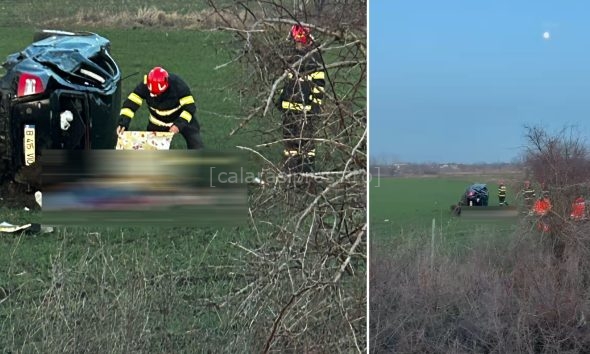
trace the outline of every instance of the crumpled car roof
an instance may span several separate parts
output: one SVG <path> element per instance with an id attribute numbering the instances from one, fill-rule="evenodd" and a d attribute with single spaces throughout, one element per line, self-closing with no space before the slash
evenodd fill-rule
<path id="1" fill-rule="evenodd" d="M 98 35 L 91 33 L 85 35 L 67 36 L 55 35 L 33 43 L 20 53 L 40 63 L 57 65 L 60 70 L 70 72 L 76 70 L 80 64 L 90 57 L 98 53 L 104 48 L 108 48 L 110 41 Z"/>
<path id="2" fill-rule="evenodd" d="M 476 183 L 471 185 L 468 187 L 468 190 L 472 190 L 476 191 L 481 192 L 485 190 L 487 190 L 487 185 L 485 184 L 480 183 Z"/>
<path id="3" fill-rule="evenodd" d="M 19 72 L 28 72 L 43 77 L 48 77 L 63 86 L 77 91 L 105 93 L 116 89 L 121 76 L 120 70 L 110 54 L 111 41 L 93 32 L 74 32 L 52 31 L 44 33 L 50 36 L 33 42 L 21 51 L 10 54 L 2 65 L 8 71 L 4 77 L 6 84 L 18 77 Z"/>

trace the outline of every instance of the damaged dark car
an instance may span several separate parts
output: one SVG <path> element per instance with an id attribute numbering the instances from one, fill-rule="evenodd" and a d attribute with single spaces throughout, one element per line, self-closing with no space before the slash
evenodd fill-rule
<path id="1" fill-rule="evenodd" d="M 110 53 L 110 41 L 96 33 L 55 31 L 44 30 L 36 33 L 31 44 L 20 52 L 10 54 L 2 65 L 5 71 L 0 79 L 0 178 L 2 182 L 15 181 L 24 184 L 39 184 L 41 151 L 47 149 L 81 150 L 86 149 L 114 149 L 117 138 L 115 132 L 121 101 L 121 71 Z"/>
<path id="2" fill-rule="evenodd" d="M 479 183 L 475 183 L 468 187 L 463 195 L 461 200 L 461 204 L 467 206 L 488 206 L 488 202 L 489 196 L 488 188 L 486 184 Z"/>

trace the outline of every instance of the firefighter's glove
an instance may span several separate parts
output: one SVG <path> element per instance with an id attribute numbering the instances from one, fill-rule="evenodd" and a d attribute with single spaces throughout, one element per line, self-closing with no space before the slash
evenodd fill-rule
<path id="1" fill-rule="evenodd" d="M 121 116 L 118 123 L 119 126 L 125 128 L 123 129 L 128 130 L 131 120 L 131 118 L 125 116 Z"/>
<path id="2" fill-rule="evenodd" d="M 172 123 L 178 128 L 179 132 L 182 132 L 185 127 L 189 124 L 186 120 L 182 118 L 178 118 Z"/>

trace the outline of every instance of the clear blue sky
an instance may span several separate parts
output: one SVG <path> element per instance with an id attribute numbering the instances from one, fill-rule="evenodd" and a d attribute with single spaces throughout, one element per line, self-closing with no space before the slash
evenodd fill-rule
<path id="1" fill-rule="evenodd" d="M 590 136 L 590 1 L 500 0 L 414 0 L 370 0 L 369 12 L 369 99 L 370 153 L 372 158 L 411 162 L 509 162 L 522 151 L 525 124 L 542 126 L 552 132 L 567 125 L 576 125 L 584 136 Z M 550 33 L 550 40 L 542 38 L 545 31 Z"/>

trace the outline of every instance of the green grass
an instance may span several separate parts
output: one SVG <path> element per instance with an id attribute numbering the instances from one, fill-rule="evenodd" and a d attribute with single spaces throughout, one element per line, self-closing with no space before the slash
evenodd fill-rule
<path id="1" fill-rule="evenodd" d="M 268 275 L 264 266 L 285 261 L 271 254 L 262 254 L 265 260 L 258 269 L 251 266 L 259 260 L 241 247 L 256 250 L 271 242 L 279 250 L 284 246 L 278 236 L 283 233 L 270 223 L 286 219 L 282 207 L 270 211 L 256 226 L 191 228 L 87 227 L 59 227 L 51 234 L 0 234 L 0 347 L 9 352 L 219 352 L 235 351 L 252 352 L 251 348 L 261 348 L 260 338 L 266 338 L 275 317 L 289 300 L 293 289 L 282 288 L 283 279 L 269 285 L 264 294 L 277 294 L 276 298 L 259 298 L 244 286 Z M 214 69 L 232 59 L 225 49 L 232 37 L 227 33 L 184 30 L 137 28 L 128 29 L 71 27 L 65 19 L 76 15 L 80 9 L 136 11 L 153 5 L 164 11 L 199 11 L 205 2 L 137 0 L 42 1 L 4 1 L 0 6 L 0 56 L 11 54 L 29 45 L 42 20 L 64 18 L 62 29 L 93 31 L 111 40 L 113 55 L 126 78 L 122 84 L 123 99 L 153 66 L 161 65 L 184 78 L 192 89 L 197 105 L 197 114 L 207 149 L 234 151 L 236 145 L 253 146 L 261 137 L 243 132 L 231 137 L 228 133 L 239 124 L 241 105 L 236 92 L 240 87 L 238 68 L 232 65 Z M 37 217 L 37 213 L 0 209 L 0 222 L 25 223 Z M 298 318 L 288 330 L 305 332 L 309 324 L 321 323 L 321 330 L 308 330 L 322 337 L 328 326 L 321 318 Z M 147 109 L 141 108 L 131 125 L 131 130 L 144 130 L 147 124 Z M 331 297 L 324 297 L 327 320 L 334 319 L 333 327 L 340 326 L 339 309 L 332 312 Z M 366 292 L 351 277 L 349 289 L 354 287 L 354 300 L 366 297 Z M 259 163 L 255 158 L 244 160 L 247 170 L 257 170 Z M 294 303 L 307 313 L 311 305 L 302 297 Z M 334 270 L 339 269 L 341 261 L 324 259 L 321 267 L 333 263 Z M 175 136 L 172 148 L 184 148 L 182 136 Z M 236 304 L 232 295 L 239 293 L 251 300 Z M 344 304 L 353 299 L 335 287 Z M 251 307 L 257 309 L 257 319 L 246 318 Z M 278 157 L 282 146 L 274 145 Z M 264 131 L 272 128 L 265 124 Z"/>
<path id="2" fill-rule="evenodd" d="M 135 296 L 146 304 L 139 309 L 151 320 L 147 324 L 133 323 L 128 326 L 135 331 L 145 325 L 150 334 L 147 344 L 138 347 L 146 350 L 174 352 L 188 348 L 167 339 L 185 336 L 195 344 L 207 337 L 212 349 L 227 340 L 225 331 L 236 331 L 225 327 L 230 318 L 216 307 L 230 293 L 244 285 L 236 279 L 243 252 L 229 242 L 237 242 L 247 247 L 262 241 L 247 227 L 207 228 L 112 228 L 106 227 L 59 227 L 53 234 L 31 235 L 22 233 L 2 234 L 0 240 L 0 302 L 0 348 L 29 351 L 35 348 L 61 348 L 59 343 L 44 343 L 53 332 L 48 328 L 38 333 L 32 322 L 63 325 L 68 321 L 85 321 L 87 331 L 92 331 L 91 324 L 99 319 L 98 314 L 64 313 L 57 308 L 47 308 L 42 305 L 48 295 L 54 293 L 59 279 L 68 283 L 59 299 L 63 305 L 73 309 L 81 304 L 73 291 L 104 295 L 89 298 L 93 301 L 92 310 L 118 302 L 131 304 Z M 235 127 L 240 108 L 234 91 L 236 68 L 231 66 L 218 70 L 213 67 L 228 61 L 229 57 L 218 50 L 229 39 L 226 34 L 189 31 L 88 29 L 111 39 L 113 55 L 125 76 L 137 72 L 141 73 L 123 81 L 123 97 L 127 95 L 151 67 L 160 64 L 183 77 L 192 88 L 198 107 L 198 118 L 202 126 L 202 138 L 209 149 L 234 150 L 236 145 L 249 145 L 250 139 L 245 133 L 228 139 L 229 132 Z M 35 29 L 25 27 L 0 27 L 0 47 L 5 55 L 18 51 L 30 43 Z M 0 222 L 25 223 L 38 219 L 38 213 L 1 209 Z M 123 307 L 102 319 L 115 330 L 121 326 L 124 312 Z M 143 106 L 131 126 L 131 130 L 144 130 L 147 123 L 147 110 Z M 174 142 L 176 149 L 185 146 L 182 136 L 177 136 Z M 154 286 L 148 289 L 137 280 L 138 275 Z M 50 316 L 64 316 L 63 320 L 50 321 Z M 136 286 L 142 285 L 141 294 L 136 293 Z M 115 340 L 110 349 L 119 350 Z M 99 343 L 105 343 L 104 339 L 97 339 Z M 249 161 L 252 170 L 256 165 Z M 117 338 L 128 338 L 121 334 Z"/>
<path id="3" fill-rule="evenodd" d="M 3 292 L 9 295 L 0 310 L 0 320 L 3 336 L 0 336 L 0 346 L 4 348 L 31 348 L 36 345 L 42 348 L 60 348 L 59 343 L 46 343 L 49 339 L 45 333 L 33 333 L 29 328 L 34 324 L 26 322 L 37 320 L 39 324 L 56 326 L 55 338 L 59 337 L 58 326 L 66 326 L 68 321 L 82 321 L 80 332 L 93 330 L 92 323 L 102 317 L 103 329 L 96 327 L 95 333 L 109 334 L 105 331 L 111 326 L 115 331 L 127 325 L 134 332 L 141 329 L 139 323 L 131 324 L 117 317 L 127 313 L 151 319 L 145 325 L 152 338 L 149 342 L 154 351 L 171 351 L 188 348 L 178 343 L 153 344 L 172 336 L 182 336 L 192 331 L 193 335 L 186 336 L 195 344 L 201 343 L 203 349 L 209 346 L 198 338 L 198 333 L 210 333 L 209 343 L 221 343 L 226 321 L 211 304 L 219 304 L 225 295 L 235 290 L 241 281 L 235 279 L 239 271 L 231 259 L 240 255 L 227 244 L 237 238 L 247 243 L 247 233 L 217 232 L 213 229 L 197 230 L 180 227 L 170 232 L 154 229 L 72 228 L 60 228 L 55 234 L 7 236 L 3 240 L 3 252 L 0 259 L 4 273 L 0 283 Z M 82 293 L 87 293 L 89 313 L 75 311 L 81 304 L 77 297 Z M 146 302 L 140 309 L 146 314 L 134 313 L 133 301 Z M 46 308 L 42 305 L 49 295 L 58 296 Z M 126 336 L 110 334 L 122 341 L 130 341 Z M 104 314 L 92 313 L 102 307 L 106 309 Z M 63 320 L 48 318 L 63 315 Z"/>
<path id="4" fill-rule="evenodd" d="M 411 234 L 415 231 L 424 232 L 430 232 L 432 225 L 432 220 L 435 219 L 437 233 L 444 235 L 447 241 L 452 244 L 465 245 L 467 241 L 482 233 L 511 230 L 515 225 L 515 219 L 475 220 L 453 217 L 450 212 L 450 206 L 457 203 L 468 185 L 472 183 L 487 183 L 490 193 L 489 206 L 493 208 L 498 206 L 496 177 L 482 177 L 453 177 L 373 178 L 369 186 L 370 200 L 370 236 L 373 243 L 377 244 L 390 241 L 406 234 Z M 513 195 L 508 190 L 508 201 L 513 200 Z"/>

